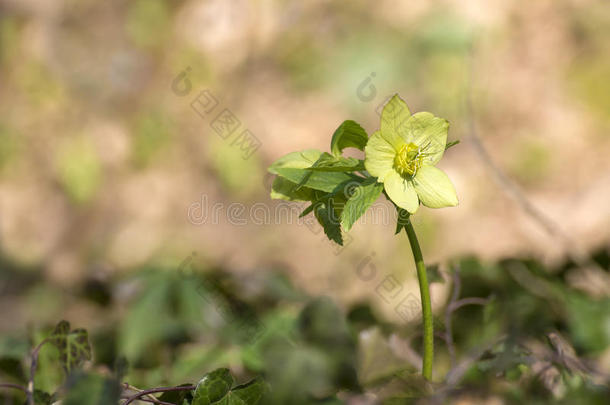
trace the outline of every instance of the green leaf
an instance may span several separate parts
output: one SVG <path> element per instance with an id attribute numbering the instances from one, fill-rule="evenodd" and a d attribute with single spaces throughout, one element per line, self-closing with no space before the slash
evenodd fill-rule
<path id="1" fill-rule="evenodd" d="M 48 393 L 37 389 L 35 389 L 33 394 L 34 402 L 35 405 L 52 405 L 55 401 L 54 397 Z"/>
<path id="2" fill-rule="evenodd" d="M 324 202 L 319 202 L 314 205 L 314 213 L 318 221 L 322 226 L 327 237 L 331 240 L 342 246 L 343 244 L 343 240 L 339 220 L 334 210 L 332 198 Z"/>
<path id="3" fill-rule="evenodd" d="M 320 157 L 309 169 L 315 171 L 336 172 L 344 172 L 361 171 L 365 170 L 364 165 L 364 161 L 359 159 L 342 157 L 343 156 L 334 156 L 325 152 Z"/>
<path id="4" fill-rule="evenodd" d="M 261 378 L 256 378 L 248 383 L 231 388 L 235 381 L 227 368 L 221 368 L 206 374 L 198 384 L 195 393 L 192 405 L 255 405 L 259 403 L 269 388 Z"/>
<path id="5" fill-rule="evenodd" d="M 228 368 L 220 368 L 205 375 L 199 382 L 196 388 L 192 405 L 207 405 L 218 402 L 225 397 L 230 390 L 234 382 L 234 380 Z"/>
<path id="6" fill-rule="evenodd" d="M 56 346 L 59 350 L 61 363 L 66 374 L 70 374 L 75 369 L 81 366 L 84 361 L 91 359 L 91 349 L 88 338 L 88 332 L 84 329 L 77 329 L 70 331 L 70 323 L 62 319 L 57 325 L 49 338 L 49 342 Z"/>
<path id="7" fill-rule="evenodd" d="M 397 206 L 396 207 L 398 216 L 397 217 L 397 225 L 396 229 L 395 234 L 398 234 L 407 224 L 409 220 L 410 215 L 408 211 Z"/>
<path id="8" fill-rule="evenodd" d="M 346 181 L 348 181 L 353 178 L 349 174 L 342 172 L 318 172 L 305 169 L 291 168 L 277 168 L 277 174 L 298 185 L 326 192 L 333 192 L 337 186 Z"/>
<path id="9" fill-rule="evenodd" d="M 189 400 L 192 396 L 191 391 L 182 390 L 184 391 L 172 391 L 164 392 L 158 399 L 161 401 L 171 403 L 175 405 L 188 405 L 191 403 Z M 192 385 L 187 383 L 185 384 L 181 384 L 180 386 L 188 386 Z"/>
<path id="10" fill-rule="evenodd" d="M 269 172 L 275 174 L 280 174 L 278 169 L 284 169 L 288 168 L 293 169 L 304 169 L 310 167 L 319 159 L 321 152 L 313 149 L 303 151 L 293 152 L 283 156 L 275 161 L 268 169 Z"/>
<path id="11" fill-rule="evenodd" d="M 274 179 L 270 195 L 272 199 L 280 199 L 290 201 L 311 201 L 313 198 L 313 189 L 306 187 L 299 187 L 297 183 L 292 182 L 282 177 L 279 176 Z"/>
<path id="12" fill-rule="evenodd" d="M 331 151 L 333 155 L 340 156 L 343 150 L 348 147 L 353 147 L 363 151 L 368 140 L 368 136 L 366 132 L 359 124 L 352 120 L 346 120 L 336 129 L 332 137 L 331 144 Z"/>
<path id="13" fill-rule="evenodd" d="M 445 151 L 450 148 L 460 143 L 460 140 L 454 140 L 456 141 L 447 142 L 447 144 L 445 146 Z"/>
<path id="14" fill-rule="evenodd" d="M 347 232 L 349 231 L 353 225 L 380 196 L 384 188 L 383 183 L 377 183 L 374 178 L 370 178 L 357 187 L 355 189 L 352 195 L 346 202 L 341 218 L 341 223 Z"/>
<path id="15" fill-rule="evenodd" d="M 219 404 L 236 405 L 258 405 L 268 390 L 267 384 L 260 378 L 255 378 L 255 379 L 245 384 L 238 386 L 231 390 L 223 400 L 223 401 L 218 402 Z"/>

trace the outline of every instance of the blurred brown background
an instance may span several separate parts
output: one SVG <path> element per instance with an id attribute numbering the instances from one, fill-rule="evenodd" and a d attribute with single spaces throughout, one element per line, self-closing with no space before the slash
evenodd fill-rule
<path id="1" fill-rule="evenodd" d="M 0 248 L 5 256 L 22 265 L 42 266 L 50 282 L 68 287 L 94 272 L 106 277 L 153 261 L 173 268 L 194 252 L 203 265 L 219 265 L 245 274 L 281 266 L 306 290 L 347 300 L 374 295 L 372 284 L 366 284 L 355 274 L 358 266 L 373 264 L 380 275 L 393 274 L 414 287 L 414 270 L 405 235 L 394 236 L 394 224 L 373 215 L 353 228 L 348 246 L 340 250 L 324 239 L 321 229 L 273 215 L 278 203 L 270 200 L 266 166 L 284 153 L 309 148 L 328 150 L 332 131 L 345 119 L 356 119 L 370 134 L 378 127 L 377 109 L 390 94 L 398 92 L 414 111 L 430 111 L 451 121 L 450 139 L 463 141 L 447 153 L 441 164 L 456 185 L 461 205 L 453 209 L 419 211 L 415 221 L 429 263 L 471 253 L 490 259 L 516 254 L 532 255 L 549 262 L 608 243 L 610 231 L 610 4 L 604 0 L 510 1 L 347 2 L 270 0 L 206 1 L 135 0 L 131 1 L 55 0 L 0 0 Z M 499 168 L 558 229 L 549 233 L 511 195 L 474 148 L 471 123 Z M 225 140 L 210 125 L 225 107 L 241 122 L 238 130 Z M 214 112 L 201 117 L 190 105 L 205 89 L 219 102 Z M 246 150 L 234 139 L 247 128 L 261 145 Z M 379 201 L 379 213 L 394 214 L 388 205 Z M 474 110 L 466 108 L 470 96 Z"/>

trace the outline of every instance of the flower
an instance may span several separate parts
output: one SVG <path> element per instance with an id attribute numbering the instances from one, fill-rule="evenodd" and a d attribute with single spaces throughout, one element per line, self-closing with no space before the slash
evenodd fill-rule
<path id="1" fill-rule="evenodd" d="M 371 136 L 365 148 L 365 167 L 369 174 L 377 178 L 379 182 L 384 184 L 384 188 L 388 196 L 396 205 L 412 214 L 416 212 L 420 202 L 431 209 L 458 205 L 458 200 L 454 186 L 444 172 L 435 167 L 443 155 L 446 146 L 449 124 L 447 120 L 439 118 L 428 112 L 421 112 L 411 115 L 407 105 L 397 94 L 384 107 L 381 116 L 380 129 Z"/>

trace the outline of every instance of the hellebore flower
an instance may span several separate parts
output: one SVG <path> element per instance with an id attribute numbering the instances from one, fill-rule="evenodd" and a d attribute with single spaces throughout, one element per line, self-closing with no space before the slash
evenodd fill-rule
<path id="1" fill-rule="evenodd" d="M 384 107 L 381 116 L 380 129 L 371 136 L 365 148 L 365 167 L 371 176 L 377 177 L 379 182 L 384 184 L 384 189 L 388 196 L 396 205 L 412 214 L 416 212 L 420 203 L 431 208 L 439 208 L 458 205 L 458 200 L 454 186 L 444 172 L 435 167 L 443 155 L 446 146 L 449 124 L 447 120 L 439 118 L 428 112 L 421 112 L 411 115 L 407 105 L 397 94 Z"/>

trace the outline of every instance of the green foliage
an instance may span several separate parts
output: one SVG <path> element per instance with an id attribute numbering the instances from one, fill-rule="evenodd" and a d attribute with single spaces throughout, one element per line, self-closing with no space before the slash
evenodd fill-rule
<path id="1" fill-rule="evenodd" d="M 209 373 L 205 375 L 197 385 L 192 403 L 192 405 L 211 405 L 215 404 L 222 405 L 255 405 L 259 403 L 267 391 L 267 387 L 262 379 L 257 378 L 245 384 L 237 386 L 233 388 L 234 380 L 229 370 L 225 368 L 221 368 Z"/>
<path id="2" fill-rule="evenodd" d="M 70 331 L 70 323 L 66 321 L 60 321 L 49 338 L 49 342 L 55 346 L 59 350 L 62 366 L 67 375 L 77 368 L 81 366 L 84 361 L 91 359 L 91 349 L 88 338 L 88 334 L 86 330 L 81 328 Z"/>
<path id="3" fill-rule="evenodd" d="M 330 153 L 311 149 L 287 154 L 270 165 L 269 172 L 276 175 L 271 192 L 271 198 L 293 201 L 307 201 L 312 203 L 301 213 L 301 217 L 313 212 L 328 239 L 342 246 L 343 242 L 342 228 L 348 232 L 355 223 L 379 197 L 383 191 L 398 209 L 397 233 L 406 225 L 404 212 L 415 213 L 420 203 L 431 208 L 454 206 L 458 203 L 455 189 L 446 175 L 434 166 L 440 159 L 446 149 L 455 145 L 460 141 L 447 142 L 448 122 L 429 113 L 423 112 L 412 115 L 405 102 L 396 95 L 384 106 L 379 129 L 370 138 L 359 124 L 351 120 L 344 121 L 335 131 L 331 139 Z M 342 156 L 343 150 L 350 147 L 365 151 L 365 160 Z"/>
<path id="4" fill-rule="evenodd" d="M 353 225 L 368 209 L 378 198 L 383 191 L 383 184 L 377 182 L 375 179 L 369 178 L 356 187 L 346 203 L 341 218 L 341 224 L 348 232 Z"/>
<path id="5" fill-rule="evenodd" d="M 338 157 L 341 156 L 343 149 L 350 147 L 352 147 L 363 151 L 368 140 L 368 136 L 364 129 L 359 124 L 352 120 L 345 120 L 335 131 L 331 140 L 331 150 L 332 154 Z"/>

